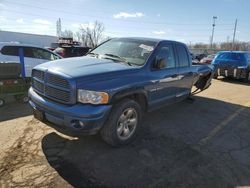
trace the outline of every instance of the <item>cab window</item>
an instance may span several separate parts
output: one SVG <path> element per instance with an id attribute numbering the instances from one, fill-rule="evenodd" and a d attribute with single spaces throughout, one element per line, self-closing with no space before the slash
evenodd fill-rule
<path id="1" fill-rule="evenodd" d="M 179 63 L 179 67 L 188 67 L 189 65 L 189 58 L 186 48 L 182 45 L 178 44 L 176 45 L 178 57 Z"/>
<path id="2" fill-rule="evenodd" d="M 160 60 L 161 62 L 162 60 L 161 67 L 162 65 L 161 69 L 168 68 L 174 68 L 175 66 L 175 60 L 173 48 L 171 44 L 165 44 L 159 47 L 161 48 L 158 49 L 158 53 L 156 55 L 156 59 Z"/>

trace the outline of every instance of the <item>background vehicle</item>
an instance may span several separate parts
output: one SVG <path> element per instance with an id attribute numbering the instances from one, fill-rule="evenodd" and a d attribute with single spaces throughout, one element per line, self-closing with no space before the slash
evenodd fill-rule
<path id="1" fill-rule="evenodd" d="M 82 45 L 78 42 L 73 40 L 73 38 L 69 37 L 70 38 L 60 37 L 57 43 L 53 43 L 51 44 L 51 48 L 55 50 L 53 51 L 58 54 L 64 58 L 73 57 L 77 57 L 82 56 L 87 54 L 91 48 L 89 47 L 79 46 Z"/>
<path id="2" fill-rule="evenodd" d="M 87 56 L 68 60 L 66 59 L 59 60 L 54 63 L 45 63 L 34 68 L 32 74 L 32 86 L 29 91 L 30 103 L 34 111 L 34 116 L 41 121 L 45 122 L 59 131 L 71 135 L 94 134 L 100 131 L 103 139 L 108 143 L 115 146 L 123 145 L 129 143 L 136 135 L 140 126 L 140 121 L 143 113 L 149 111 L 183 100 L 190 96 L 192 86 L 195 85 L 198 89 L 203 90 L 210 86 L 210 82 L 213 76 L 213 66 L 207 65 L 192 65 L 191 59 L 186 45 L 178 42 L 153 39 L 139 38 L 119 38 L 117 39 L 111 39 L 92 50 Z M 61 70 L 56 72 L 53 70 Z"/>
<path id="3" fill-rule="evenodd" d="M 60 56 L 46 49 L 30 45 L 19 44 L 15 43 L 0 43 L 0 62 L 19 62 L 23 61 L 24 63 L 23 76 L 26 77 L 31 77 L 31 74 L 32 68 L 39 64 L 58 59 L 62 58 Z"/>
<path id="4" fill-rule="evenodd" d="M 205 57 L 207 57 L 207 54 L 203 53 L 199 53 L 201 54 L 194 54 L 194 59 L 197 59 L 199 61 Z"/>
<path id="5" fill-rule="evenodd" d="M 64 58 L 73 57 L 77 57 L 86 55 L 86 53 L 88 53 L 91 48 L 87 47 L 75 46 L 61 46 L 63 47 L 59 47 L 54 50 L 55 53 L 58 54 Z"/>
<path id="6" fill-rule="evenodd" d="M 5 101 L 6 97 L 10 96 L 14 96 L 17 101 L 22 102 L 28 102 L 28 97 L 27 93 L 30 86 L 30 78 L 25 78 L 21 76 L 21 71 L 22 65 L 18 62 L 10 62 L 6 63 L 4 62 L 0 62 L 0 107 L 2 107 L 5 103 Z"/>
<path id="7" fill-rule="evenodd" d="M 226 51 L 222 52 L 219 52 L 214 59 L 212 63 L 215 67 L 216 70 L 215 73 L 214 77 L 216 78 L 219 76 L 232 77 L 238 79 L 242 79 L 246 82 L 248 82 L 250 78 L 250 53 L 245 51 Z"/>
<path id="8" fill-rule="evenodd" d="M 211 64 L 211 63 L 213 60 L 215 56 L 215 54 L 210 54 L 212 55 L 208 55 L 208 56 L 201 59 L 200 62 L 200 63 L 207 64 Z"/>

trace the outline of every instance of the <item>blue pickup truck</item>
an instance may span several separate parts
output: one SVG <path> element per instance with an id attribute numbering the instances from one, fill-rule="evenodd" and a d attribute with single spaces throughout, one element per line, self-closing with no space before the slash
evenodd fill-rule
<path id="1" fill-rule="evenodd" d="M 48 125 L 65 134 L 72 136 L 78 136 L 86 134 L 95 134 L 100 132 L 104 141 L 114 146 L 120 146 L 131 142 L 138 132 L 143 114 L 169 104 L 184 100 L 190 96 L 192 87 L 196 86 L 197 90 L 203 90 L 209 87 L 213 75 L 214 69 L 212 65 L 192 65 L 191 61 L 190 54 L 185 44 L 179 42 L 163 40 L 143 38 L 114 38 L 103 43 L 91 51 L 84 57 L 72 58 L 57 60 L 52 63 L 45 63 L 35 67 L 32 72 L 32 86 L 29 90 L 30 105 L 32 106 L 35 117 Z"/>

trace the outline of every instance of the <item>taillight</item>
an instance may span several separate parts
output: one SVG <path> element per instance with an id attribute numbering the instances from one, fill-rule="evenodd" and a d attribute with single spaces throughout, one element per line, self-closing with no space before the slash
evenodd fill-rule
<path id="1" fill-rule="evenodd" d="M 9 85 L 18 84 L 18 80 L 2 80 L 4 81 L 0 81 L 0 86 L 7 85 Z"/>

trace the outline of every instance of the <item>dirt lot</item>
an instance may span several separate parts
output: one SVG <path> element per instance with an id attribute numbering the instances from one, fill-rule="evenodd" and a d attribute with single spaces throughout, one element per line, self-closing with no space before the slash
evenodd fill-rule
<path id="1" fill-rule="evenodd" d="M 240 82 L 222 79 L 223 80 L 214 80 L 210 88 L 194 97 L 194 103 L 185 101 L 145 115 L 140 136 L 132 144 L 122 148 L 115 149 L 104 143 L 98 135 L 79 139 L 66 137 L 57 133 L 52 129 L 33 119 L 29 106 L 13 103 L 0 109 L 0 187 L 108 187 L 213 187 L 225 187 L 250 186 L 250 85 L 245 85 Z"/>

